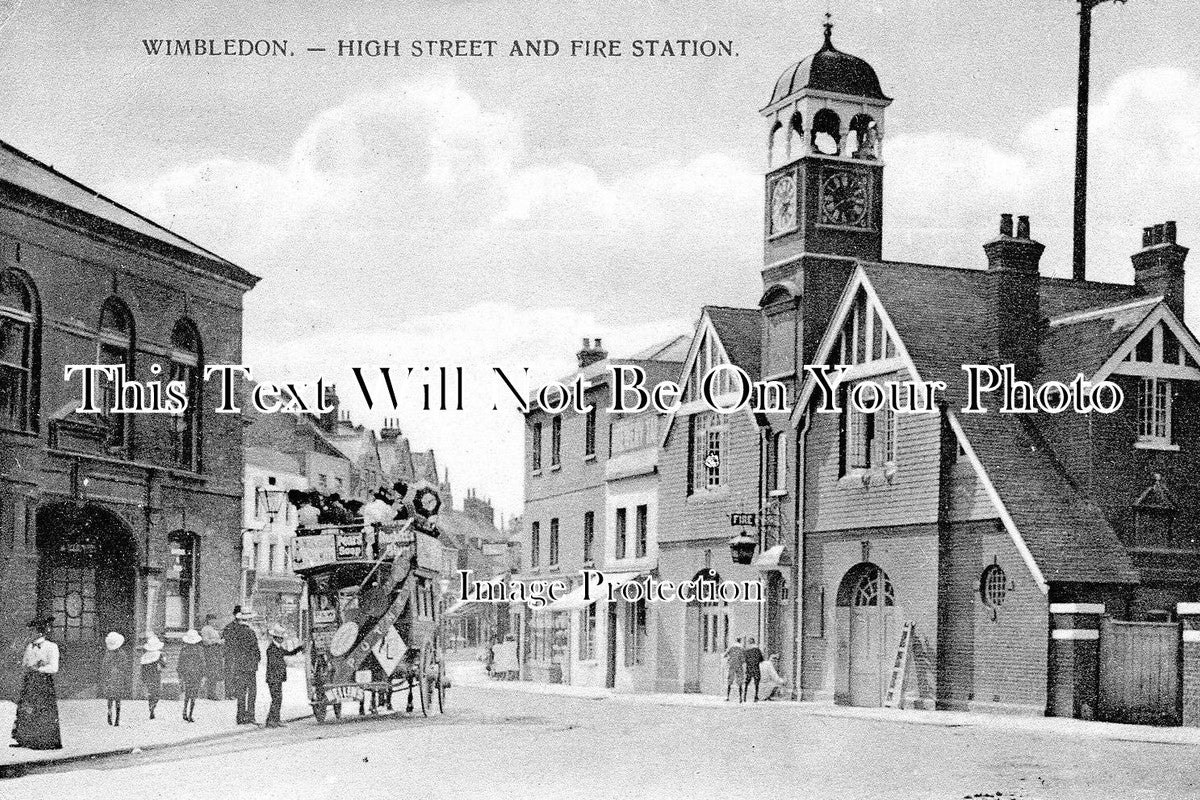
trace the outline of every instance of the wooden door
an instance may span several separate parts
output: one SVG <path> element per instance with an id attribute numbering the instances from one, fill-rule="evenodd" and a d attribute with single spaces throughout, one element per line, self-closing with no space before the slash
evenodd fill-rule
<path id="1" fill-rule="evenodd" d="M 1180 625 L 1176 623 L 1123 622 L 1105 619 L 1101 627 L 1098 717 L 1103 720 L 1138 724 L 1179 725 L 1181 721 L 1180 671 L 1181 667 Z"/>
<path id="2" fill-rule="evenodd" d="M 890 582 L 882 570 L 874 569 L 863 573 L 854 589 L 849 622 L 849 703 L 854 706 L 877 707 L 882 705 L 891 659 L 887 650 L 894 645 L 894 599 Z"/>

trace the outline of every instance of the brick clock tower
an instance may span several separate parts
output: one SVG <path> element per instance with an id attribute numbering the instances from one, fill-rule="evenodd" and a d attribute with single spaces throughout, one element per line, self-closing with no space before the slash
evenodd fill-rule
<path id="1" fill-rule="evenodd" d="M 864 60 L 837 50 L 832 43 L 832 23 L 826 22 L 824 43 L 818 51 L 788 68 L 777 81 L 769 103 L 760 111 L 768 125 L 768 168 L 765 179 L 763 296 L 760 305 L 765 313 L 763 376 L 785 377 L 797 371 L 815 345 L 815 337 L 803 335 L 823 328 L 855 259 L 880 260 L 882 255 L 882 150 L 884 111 L 892 100 L 884 95 L 874 69 Z"/>

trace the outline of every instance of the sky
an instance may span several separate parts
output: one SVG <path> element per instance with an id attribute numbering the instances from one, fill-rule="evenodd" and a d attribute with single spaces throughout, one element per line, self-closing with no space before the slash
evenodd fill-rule
<path id="1" fill-rule="evenodd" d="M 762 192 L 767 125 L 758 115 L 783 69 L 819 48 L 826 7 L 833 14 L 835 45 L 872 63 L 893 103 L 886 112 L 884 256 L 891 259 L 979 268 L 1001 212 L 1030 214 L 1047 274 L 1069 275 L 1078 4 L 1070 0 L 1018 0 L 990 4 L 943 0 L 796 0 L 792 2 L 393 2 L 112 2 L 0 0 L 0 138 L 263 277 L 245 301 L 244 359 L 261 379 L 332 379 L 359 421 L 374 425 L 397 415 L 416 448 L 434 447 L 460 498 L 471 487 L 509 516 L 521 510 L 523 461 L 520 416 L 491 410 L 491 366 L 530 370 L 532 387 L 569 372 L 582 337 L 600 337 L 616 358 L 691 328 L 702 304 L 753 306 L 761 292 Z M 1135 0 L 1094 10 L 1088 277 L 1129 283 L 1142 226 L 1178 219 L 1181 244 L 1200 241 L 1200 55 L 1200 17 L 1189 0 Z M 727 58 L 415 58 L 406 43 L 440 38 L 521 39 L 680 39 L 732 40 L 736 56 Z M 468 372 L 467 412 L 365 410 L 348 368 L 354 366 L 463 366 Z M 286 38 L 297 55 L 278 58 L 156 58 L 145 55 L 143 38 Z M 338 39 L 401 39 L 402 57 L 338 58 Z"/>

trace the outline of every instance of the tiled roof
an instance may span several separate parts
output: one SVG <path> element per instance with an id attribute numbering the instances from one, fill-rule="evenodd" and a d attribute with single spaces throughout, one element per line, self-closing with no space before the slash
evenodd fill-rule
<path id="1" fill-rule="evenodd" d="M 755 308 L 735 308 L 719 306 L 705 306 L 703 310 L 712 322 L 714 328 L 732 363 L 746 371 L 756 381 L 760 373 L 762 325 L 762 316 L 760 310 Z"/>
<path id="2" fill-rule="evenodd" d="M 956 415 L 969 442 L 1047 581 L 1137 582 L 1137 573 L 1122 543 L 1096 504 L 1074 484 L 1029 416 L 993 413 Z M 994 276 L 986 271 L 883 263 L 862 265 L 923 380 L 945 380 L 951 411 L 962 407 L 966 385 L 962 364 L 996 362 L 988 297 Z M 1126 304 L 1139 293 L 1134 286 L 1110 284 L 1084 284 L 1043 277 L 1040 286 L 1041 311 L 1056 315 L 1105 304 Z M 1076 348 L 1044 347 L 1043 369 L 1058 375 L 1067 364 L 1057 362 L 1057 354 L 1066 350 L 1072 359 L 1103 362 L 1111 352 L 1108 339 L 1083 341 Z"/>
<path id="3" fill-rule="evenodd" d="M 249 287 L 258 282 L 257 277 L 219 256 L 63 174 L 5 142 L 0 141 L 0 183 L 7 183 L 67 207 L 113 224 L 127 230 L 172 246 L 205 260 L 208 271 Z"/>

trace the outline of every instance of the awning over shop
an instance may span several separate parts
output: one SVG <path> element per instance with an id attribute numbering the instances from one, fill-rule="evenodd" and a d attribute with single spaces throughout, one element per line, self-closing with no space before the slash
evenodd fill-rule
<path id="1" fill-rule="evenodd" d="M 544 610 L 554 612 L 565 612 L 581 610 L 600 599 L 607 597 L 609 587 L 616 588 L 645 574 L 644 572 L 626 572 L 622 573 L 601 573 L 603 577 L 603 583 L 597 585 L 594 580 L 590 583 L 591 589 L 591 599 L 585 599 L 585 584 L 581 583 L 564 596 L 546 606 Z"/>
<path id="2" fill-rule="evenodd" d="M 459 614 L 472 609 L 469 607 L 483 605 L 483 601 L 475 600 L 459 600 L 446 609 L 443 613 L 442 617 L 447 617 Z"/>
<path id="3" fill-rule="evenodd" d="M 791 559 L 790 554 L 786 549 L 784 545 L 776 545 L 769 548 L 762 553 L 754 563 L 754 566 L 763 571 L 777 569 L 791 565 Z"/>

